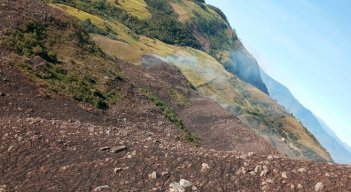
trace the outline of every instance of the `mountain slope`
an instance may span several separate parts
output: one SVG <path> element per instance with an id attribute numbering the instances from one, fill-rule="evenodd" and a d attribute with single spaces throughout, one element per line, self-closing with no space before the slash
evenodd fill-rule
<path id="1" fill-rule="evenodd" d="M 264 93 L 242 81 L 231 73 L 226 72 L 221 64 L 203 51 L 167 44 L 158 40 L 136 35 L 133 31 L 114 20 L 101 19 L 99 14 L 94 15 L 70 7 L 57 4 L 46 4 L 38 0 L 3 0 L 0 7 L 0 45 L 0 174 L 0 191 L 171 191 L 176 189 L 186 191 L 283 191 L 294 190 L 313 191 L 317 187 L 327 191 L 350 191 L 351 167 L 305 160 L 292 160 L 281 156 L 274 147 L 257 134 L 258 130 L 248 120 L 264 120 L 265 116 L 257 114 L 259 107 L 263 107 L 264 112 L 287 114 Z M 313 147 L 312 155 L 294 157 L 327 161 L 329 157 L 295 119 L 288 115 L 283 117 L 288 134 L 298 138 L 301 146 Z M 137 13 L 144 7 L 139 5 L 137 10 L 123 5 L 128 11 L 143 18 L 146 14 Z M 226 101 L 229 113 L 213 100 Z M 177 62 L 173 65 L 164 61 L 184 58 L 187 63 Z M 181 186 L 184 180 L 191 181 L 190 187 Z M 193 65 L 190 58 L 201 60 Z M 132 63 L 118 57 L 132 59 Z M 304 135 L 303 139 L 293 133 Z M 251 125 L 251 130 L 242 121 Z M 279 145 L 288 146 L 283 141 Z"/>
<path id="2" fill-rule="evenodd" d="M 227 71 L 234 74 L 242 80 L 268 94 L 267 89 L 261 78 L 258 64 L 251 54 L 249 54 L 229 24 L 226 17 L 222 11 L 214 6 L 208 5 L 202 3 L 185 0 L 179 0 L 174 2 L 171 1 L 172 7 L 177 14 L 180 21 L 190 28 L 194 37 L 196 38 L 201 45 L 204 51 L 220 61 Z M 187 19 L 184 19 L 185 15 Z"/>
<path id="3" fill-rule="evenodd" d="M 273 145 L 282 153 L 292 158 L 305 159 L 311 159 L 321 161 L 330 161 L 331 159 L 328 153 L 322 148 L 318 142 L 305 128 L 264 93 L 244 82 L 234 74 L 226 71 L 224 66 L 234 58 L 231 53 L 239 46 L 236 35 L 220 12 L 212 7 L 202 3 L 184 0 L 170 1 L 149 0 L 145 1 L 148 11 L 151 15 L 149 19 L 139 19 L 133 16 L 135 12 L 131 13 L 120 4 L 112 1 L 99 1 L 103 4 L 89 3 L 77 0 L 65 1 L 56 1 L 51 6 L 66 13 L 79 20 L 92 39 L 101 49 L 111 57 L 116 57 L 122 60 L 131 62 L 137 65 L 141 65 L 145 55 L 152 55 L 159 59 L 177 66 L 190 83 L 203 95 L 218 103 L 241 121 L 245 125 L 260 135 Z M 244 61 L 249 60 L 248 65 L 258 64 L 246 51 L 240 59 Z M 191 38 L 199 35 L 208 40 L 207 48 L 200 38 Z M 216 23 L 215 28 L 207 28 L 212 23 Z M 282 137 L 286 138 L 286 142 L 281 141 Z M 224 43 L 218 43 L 222 38 Z M 161 15 L 164 19 L 158 19 Z M 251 57 L 246 60 L 246 56 Z M 227 34 L 226 38 L 222 37 Z"/>
<path id="4" fill-rule="evenodd" d="M 312 133 L 327 150 L 335 161 L 341 163 L 351 163 L 351 153 L 330 129 L 328 126 L 323 123 L 309 110 L 304 107 L 291 93 L 287 88 L 267 75 L 264 71 L 261 71 L 263 80 L 267 86 L 270 94 L 273 99 L 277 100 L 278 103 L 283 106 L 298 119 L 302 122 L 305 127 Z"/>

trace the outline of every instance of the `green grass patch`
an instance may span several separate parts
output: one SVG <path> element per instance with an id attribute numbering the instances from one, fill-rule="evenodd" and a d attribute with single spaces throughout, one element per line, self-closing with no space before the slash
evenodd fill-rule
<path id="1" fill-rule="evenodd" d="M 58 62 L 56 54 L 52 49 L 48 48 L 45 44 L 45 38 L 47 37 L 47 33 L 46 28 L 43 24 L 31 22 L 29 24 L 22 26 L 17 29 L 13 30 L 8 30 L 1 34 L 0 44 L 11 49 L 15 50 L 18 54 L 26 56 L 38 56 L 49 62 L 55 63 Z"/>
<path id="2" fill-rule="evenodd" d="M 0 45 L 18 54 L 15 64 L 18 69 L 26 76 L 34 82 L 40 83 L 45 88 L 45 92 L 50 95 L 50 93 L 71 97 L 78 101 L 88 103 L 99 109 L 108 109 L 109 105 L 117 102 L 121 97 L 117 86 L 111 87 L 107 85 L 114 81 L 122 81 L 123 79 L 114 63 L 91 41 L 87 32 L 85 31 L 84 26 L 74 23 L 66 23 L 59 29 L 54 26 L 44 25 L 40 23 L 29 22 L 15 29 L 10 29 L 0 33 Z M 107 75 L 107 80 L 103 77 Z"/>
<path id="3" fill-rule="evenodd" d="M 169 106 L 158 97 L 154 95 L 151 94 L 151 92 L 143 90 L 140 90 L 151 102 L 155 104 L 155 106 L 159 108 L 163 115 L 172 123 L 183 131 L 184 135 L 183 135 L 185 140 L 193 144 L 198 145 L 199 145 L 199 138 L 190 132 L 190 130 L 186 128 L 182 121 L 177 114 L 173 108 Z"/>

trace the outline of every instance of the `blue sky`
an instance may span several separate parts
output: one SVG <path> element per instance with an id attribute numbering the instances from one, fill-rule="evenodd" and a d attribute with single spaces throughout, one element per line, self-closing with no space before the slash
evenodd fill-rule
<path id="1" fill-rule="evenodd" d="M 342 140 L 351 146 L 351 13 L 349 9 L 351 5 L 351 1 L 346 0 L 224 0 L 206 0 L 207 3 L 219 7 L 227 16 L 232 26 L 237 32 L 239 37 L 248 50 L 254 55 L 263 69 L 271 76 L 289 88 L 290 90 L 301 103 L 326 122 Z"/>

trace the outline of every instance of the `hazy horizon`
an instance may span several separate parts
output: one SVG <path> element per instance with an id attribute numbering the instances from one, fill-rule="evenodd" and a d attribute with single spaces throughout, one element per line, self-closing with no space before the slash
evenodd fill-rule
<path id="1" fill-rule="evenodd" d="M 348 82 L 351 82 L 351 77 L 348 73 L 351 69 L 348 56 L 351 49 L 349 45 L 351 41 L 347 34 L 351 34 L 351 18 L 348 9 L 351 5 L 351 1 L 341 0 L 337 3 L 325 0 L 318 1 L 298 0 L 277 1 L 273 0 L 262 1 L 254 0 L 207 0 L 206 2 L 220 8 L 226 15 L 229 21 L 246 47 L 258 61 L 261 67 L 272 77 L 286 86 L 301 103 L 329 125 L 341 140 L 351 146 L 351 115 L 349 98 L 351 98 L 351 93 L 348 89 Z"/>

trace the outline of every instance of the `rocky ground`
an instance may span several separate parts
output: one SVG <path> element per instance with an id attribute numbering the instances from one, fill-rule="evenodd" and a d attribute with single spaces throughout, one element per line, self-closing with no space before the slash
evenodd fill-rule
<path id="1" fill-rule="evenodd" d="M 290 160 L 274 155 L 254 153 L 241 147 L 234 151 L 220 151 L 212 149 L 206 144 L 202 147 L 197 147 L 182 140 L 180 130 L 173 125 L 151 104 L 144 98 L 136 94 L 122 102 L 107 112 L 98 112 L 81 107 L 77 102 L 63 98 L 51 98 L 43 97 L 35 86 L 20 75 L 14 69 L 3 67 L 0 72 L 1 78 L 0 88 L 1 92 L 0 133 L 1 138 L 0 155 L 0 185 L 2 191 L 342 191 L 351 191 L 351 166 L 345 166 L 333 164 L 320 164 L 315 162 Z M 202 115 L 212 118 L 211 110 Z M 214 137 L 213 143 L 226 143 L 226 141 L 220 142 Z M 241 143 L 235 140 L 239 145 L 243 146 L 245 142 Z"/>
<path id="2" fill-rule="evenodd" d="M 125 80 L 120 85 L 123 92 L 123 99 L 105 111 L 99 111 L 90 106 L 65 97 L 45 94 L 44 87 L 30 81 L 11 64 L 9 51 L 0 48 L 0 191 L 171 191 L 175 192 L 194 191 L 345 191 L 351 191 L 351 166 L 292 160 L 279 156 L 276 150 L 235 118 L 227 113 L 215 103 L 199 95 L 189 84 L 176 68 L 161 64 L 154 66 L 138 67 L 116 59 L 125 75 Z M 200 138 L 199 146 L 184 140 L 182 131 L 168 120 L 156 106 L 144 95 L 140 92 L 140 88 L 151 90 L 168 104 L 174 108 L 189 130 Z M 31 1 L 10 1 L 0 0 L 0 6 L 6 7 L 9 23 L 1 23 L 0 27 L 9 27 L 12 22 L 22 22 L 14 17 L 10 17 L 8 13 L 14 13 L 16 2 L 23 14 L 32 14 L 23 10 L 25 6 L 38 9 L 31 18 L 40 17 L 39 11 L 46 12 L 46 8 Z M 168 94 L 170 86 L 186 96 L 190 103 L 185 106 L 173 101 Z M 0 14 L 6 13 L 2 8 Z"/>

